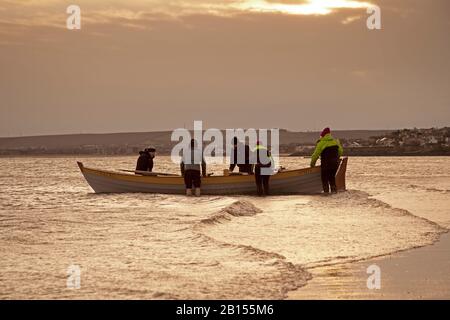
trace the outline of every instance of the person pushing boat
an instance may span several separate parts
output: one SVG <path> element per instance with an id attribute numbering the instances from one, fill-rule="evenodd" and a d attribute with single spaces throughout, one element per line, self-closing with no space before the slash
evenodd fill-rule
<path id="1" fill-rule="evenodd" d="M 237 137 L 233 137 L 233 153 L 230 160 L 230 164 L 229 171 L 232 172 L 237 165 L 240 173 L 253 174 L 253 166 L 250 162 L 250 153 L 251 155 L 250 147 L 246 144 L 239 142 Z"/>
<path id="2" fill-rule="evenodd" d="M 271 173 L 267 172 L 272 167 L 274 163 L 269 150 L 259 141 L 257 141 L 256 147 L 254 151 L 256 155 L 255 174 L 255 181 L 257 188 L 257 192 L 258 196 L 265 196 L 269 195 L 269 182 Z"/>
<path id="3" fill-rule="evenodd" d="M 193 193 L 192 190 L 194 187 L 196 196 L 201 196 L 201 180 L 200 171 L 203 177 L 206 177 L 206 163 L 204 159 L 202 150 L 197 147 L 197 143 L 195 139 L 192 139 L 190 143 L 190 147 L 187 151 L 182 153 L 182 158 L 180 166 L 182 177 L 183 175 L 186 189 L 186 195 L 190 197 Z"/>
<path id="4" fill-rule="evenodd" d="M 330 128 L 326 127 L 321 133 L 320 138 L 317 142 L 315 150 L 312 155 L 310 167 L 315 167 L 317 161 L 320 156 L 321 160 L 321 176 L 324 194 L 329 194 L 331 188 L 331 193 L 337 193 L 336 181 L 335 179 L 338 168 L 339 168 L 340 158 L 343 154 L 343 148 L 339 140 L 332 137 Z"/>

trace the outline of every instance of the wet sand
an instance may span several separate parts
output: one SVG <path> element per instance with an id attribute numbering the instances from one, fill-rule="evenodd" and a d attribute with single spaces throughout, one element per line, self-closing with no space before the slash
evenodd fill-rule
<path id="1" fill-rule="evenodd" d="M 432 245 L 397 253 L 387 256 L 359 262 L 309 269 L 313 277 L 306 286 L 290 293 L 287 299 L 450 299 L 450 233 L 446 233 L 441 236 L 440 240 Z M 366 271 L 369 266 L 375 264 L 381 268 L 381 289 L 367 289 L 367 280 L 369 276 Z"/>

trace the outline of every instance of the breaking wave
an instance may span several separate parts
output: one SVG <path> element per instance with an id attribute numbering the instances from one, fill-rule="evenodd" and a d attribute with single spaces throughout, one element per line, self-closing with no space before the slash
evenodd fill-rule
<path id="1" fill-rule="evenodd" d="M 450 190 L 448 189 L 443 189 L 431 187 L 426 187 L 418 185 L 412 184 L 409 185 L 410 188 L 424 191 L 429 192 L 435 192 L 439 193 L 446 194 L 450 193 Z"/>
<path id="2" fill-rule="evenodd" d="M 211 216 L 200 221 L 195 227 L 198 234 L 206 240 L 225 246 L 230 246 L 243 251 L 253 257 L 271 260 L 287 273 L 283 288 L 288 291 L 304 286 L 311 277 L 308 269 L 323 266 L 360 261 L 432 244 L 447 230 L 434 222 L 414 215 L 403 209 L 395 208 L 363 191 L 351 190 L 332 196 L 289 196 L 285 198 L 264 200 L 261 204 L 264 210 L 257 207 L 249 200 L 239 200 L 215 213 Z"/>
<path id="3" fill-rule="evenodd" d="M 239 200 L 223 208 L 208 218 L 202 220 L 194 226 L 194 230 L 197 232 L 198 236 L 206 241 L 222 247 L 226 247 L 241 251 L 245 255 L 252 259 L 263 261 L 268 266 L 275 267 L 278 271 L 278 276 L 271 280 L 274 284 L 278 282 L 279 290 L 278 294 L 271 297 L 273 299 L 279 299 L 286 298 L 289 291 L 295 290 L 305 285 L 312 277 L 310 273 L 300 265 L 287 261 L 286 257 L 278 253 L 263 250 L 249 245 L 241 244 L 233 244 L 225 241 L 221 241 L 213 237 L 206 234 L 205 230 L 210 226 L 232 220 L 235 217 L 252 217 L 264 211 L 257 207 L 249 201 L 245 200 Z"/>
<path id="4" fill-rule="evenodd" d="M 247 216 L 253 216 L 264 211 L 258 208 L 250 202 L 243 200 L 239 200 L 227 206 L 208 218 L 201 220 L 201 223 L 208 224 L 213 224 L 231 220 L 232 217 Z"/>

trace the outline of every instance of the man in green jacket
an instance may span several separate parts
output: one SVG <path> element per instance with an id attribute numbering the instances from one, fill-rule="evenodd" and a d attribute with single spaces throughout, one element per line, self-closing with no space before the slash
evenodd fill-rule
<path id="1" fill-rule="evenodd" d="M 321 136 L 317 143 L 316 147 L 311 159 L 311 167 L 314 167 L 319 157 L 321 158 L 321 175 L 324 193 L 330 193 L 330 187 L 333 194 L 337 192 L 335 177 L 339 166 L 340 158 L 343 154 L 343 149 L 341 144 L 339 140 L 332 138 L 330 128 L 327 127 L 322 131 Z"/>

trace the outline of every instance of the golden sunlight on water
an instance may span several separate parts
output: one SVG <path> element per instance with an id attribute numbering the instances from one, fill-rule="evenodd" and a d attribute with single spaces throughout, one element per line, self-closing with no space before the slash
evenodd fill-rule
<path id="1" fill-rule="evenodd" d="M 77 159 L 92 167 L 115 169 L 135 167 L 135 157 L 94 157 L 88 158 L 56 157 L 52 158 L 0 158 L 0 253 L 0 298 L 141 298 L 154 299 L 177 298 L 240 298 L 277 299 L 286 297 L 288 292 L 305 285 L 310 278 L 309 267 L 353 261 L 432 243 L 450 224 L 449 212 L 450 170 L 449 158 L 350 158 L 348 174 L 348 192 L 329 197 L 315 196 L 293 196 L 258 198 L 247 196 L 230 197 L 212 196 L 189 198 L 182 196 L 142 194 L 95 195 L 84 181 L 76 165 Z M 66 289 L 67 269 L 71 264 L 81 267 L 81 285 L 79 290 Z M 155 170 L 177 172 L 177 167 L 166 157 L 157 157 Z M 308 158 L 281 158 L 281 164 L 290 168 L 307 166 Z M 224 166 L 215 165 L 209 170 L 219 173 Z"/>

